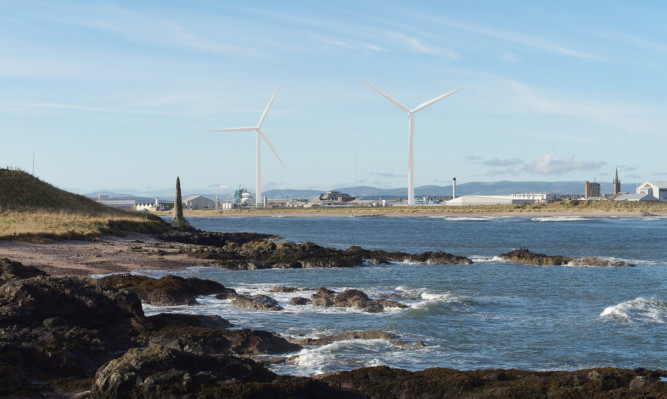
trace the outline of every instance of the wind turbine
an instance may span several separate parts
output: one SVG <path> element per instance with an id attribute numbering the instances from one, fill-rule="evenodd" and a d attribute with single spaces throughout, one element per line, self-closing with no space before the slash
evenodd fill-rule
<path id="1" fill-rule="evenodd" d="M 412 110 L 407 107 L 372 85 L 366 81 L 362 80 L 364 83 L 377 92 L 399 108 L 407 112 L 409 119 L 409 135 L 408 158 L 408 205 L 414 205 L 414 188 L 413 147 L 414 125 L 414 114 L 419 111 L 453 94 L 463 89 L 464 87 L 459 88 L 423 103 Z"/>
<path id="2" fill-rule="evenodd" d="M 255 206 L 257 207 L 262 203 L 261 190 L 261 180 L 260 157 L 260 136 L 264 139 L 284 169 L 285 166 L 271 142 L 261 127 L 268 113 L 268 112 L 278 93 L 280 87 L 279 85 L 266 108 L 262 114 L 258 123 L 257 126 L 236 128 L 222 129 L 210 130 L 210 132 L 227 132 L 250 131 L 256 131 L 257 135 L 256 162 L 256 191 Z"/>

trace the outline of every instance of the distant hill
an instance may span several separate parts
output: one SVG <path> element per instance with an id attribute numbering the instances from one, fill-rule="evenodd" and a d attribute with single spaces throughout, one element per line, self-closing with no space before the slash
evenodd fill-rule
<path id="1" fill-rule="evenodd" d="M 537 181 L 500 181 L 498 182 L 472 182 L 457 184 L 457 195 L 506 195 L 512 193 L 529 193 L 538 192 L 562 194 L 584 194 L 584 181 L 549 182 Z M 335 190 L 347 193 L 358 198 L 370 199 L 396 197 L 407 197 L 407 187 L 395 188 L 378 188 L 365 186 L 335 188 Z M 325 191 L 307 190 L 269 190 L 263 194 L 270 198 L 282 198 L 311 197 Z M 426 196 L 452 196 L 452 185 L 441 186 L 433 185 L 415 187 L 415 196 L 419 197 Z M 601 183 L 601 190 L 603 194 L 612 192 L 612 183 Z"/>
<path id="2" fill-rule="evenodd" d="M 115 215 L 123 212 L 102 205 L 84 196 L 71 193 L 57 188 L 36 178 L 28 173 L 18 170 L 0 169 L 0 210 L 10 210 L 14 211 L 33 210 L 66 211 L 82 214 L 97 215 L 106 214 Z"/>
<path id="3" fill-rule="evenodd" d="M 457 184 L 457 195 L 506 195 L 512 193 L 547 193 L 584 195 L 584 181 L 564 181 L 556 182 L 534 181 L 499 181 L 497 182 L 469 182 Z M 368 186 L 354 186 L 352 187 L 333 187 L 329 189 L 343 192 L 362 199 L 367 199 L 407 197 L 407 187 L 389 188 L 379 188 Z M 272 189 L 264 191 L 263 195 L 271 199 L 310 198 L 318 195 L 328 190 L 296 189 Z M 431 196 L 452 196 L 452 184 L 443 186 L 433 185 L 420 186 L 415 188 L 416 197 Z M 107 192 L 100 191 L 86 194 L 87 197 L 96 198 L 98 194 L 107 194 L 112 199 L 130 199 L 140 202 L 153 202 L 156 197 L 144 195 L 140 196 L 134 194 Z M 201 190 L 194 192 L 185 191 L 182 196 L 199 195 L 215 200 L 217 194 Z M 163 190 L 162 194 L 156 192 L 161 202 L 168 202 L 173 201 L 173 193 Z M 611 183 L 600 183 L 602 194 L 613 192 Z M 233 200 L 233 194 L 228 192 L 217 193 L 221 201 Z M 623 186 L 623 190 L 627 192 L 634 192 L 634 187 Z"/>

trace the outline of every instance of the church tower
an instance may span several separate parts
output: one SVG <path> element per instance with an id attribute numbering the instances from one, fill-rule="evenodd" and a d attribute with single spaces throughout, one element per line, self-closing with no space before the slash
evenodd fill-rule
<path id="1" fill-rule="evenodd" d="M 618 170 L 616 167 L 616 173 L 615 178 L 613 182 L 613 195 L 615 196 L 621 193 L 621 183 L 618 176 Z"/>

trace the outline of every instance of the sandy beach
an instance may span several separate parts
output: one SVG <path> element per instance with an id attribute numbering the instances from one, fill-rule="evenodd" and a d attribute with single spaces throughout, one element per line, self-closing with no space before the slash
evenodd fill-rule
<path id="1" fill-rule="evenodd" d="M 0 241 L 0 257 L 6 257 L 12 260 L 20 262 L 27 266 L 34 266 L 53 276 L 81 276 L 125 272 L 137 270 L 179 270 L 189 267 L 206 265 L 211 261 L 189 258 L 182 249 L 184 244 L 165 242 L 146 234 L 128 233 L 125 237 L 105 236 L 95 241 L 63 241 L 47 244 L 38 244 L 16 241 Z"/>

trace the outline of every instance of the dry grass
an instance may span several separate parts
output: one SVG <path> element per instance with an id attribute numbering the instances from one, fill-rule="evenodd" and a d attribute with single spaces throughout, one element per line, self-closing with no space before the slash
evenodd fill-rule
<path id="1" fill-rule="evenodd" d="M 187 217 L 224 215 L 225 216 L 271 216 L 276 215 L 301 216 L 331 215 L 336 216 L 371 215 L 405 215 L 426 213 L 433 214 L 516 214 L 553 213 L 606 213 L 610 216 L 617 214 L 663 213 L 667 212 L 667 203 L 630 202 L 626 201 L 574 201 L 548 204 L 489 205 L 452 207 L 443 205 L 431 206 L 404 206 L 380 208 L 362 207 L 334 207 L 312 208 L 260 209 L 211 210 L 185 211 Z M 161 215 L 167 215 L 171 213 L 165 212 Z"/>
<path id="2" fill-rule="evenodd" d="M 81 239 L 88 240 L 106 234 L 122 234 L 122 231 L 133 231 L 149 233 L 162 231 L 166 230 L 166 224 L 161 221 L 147 215 L 127 215 L 111 216 L 107 215 L 95 216 L 59 211 L 34 210 L 29 212 L 23 211 L 12 211 L 0 212 L 0 239 L 15 239 L 36 242 L 47 242 L 62 239 Z"/>

